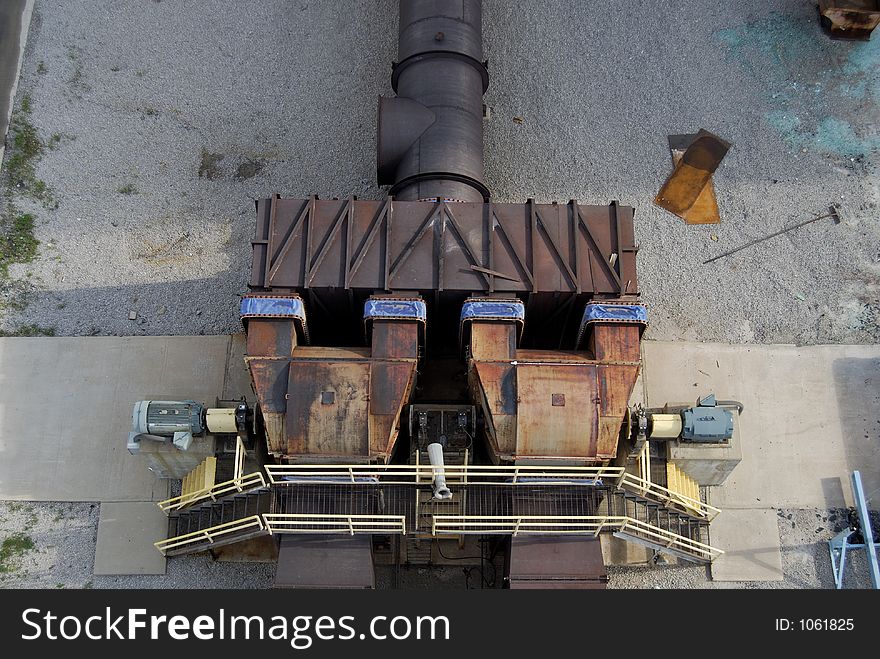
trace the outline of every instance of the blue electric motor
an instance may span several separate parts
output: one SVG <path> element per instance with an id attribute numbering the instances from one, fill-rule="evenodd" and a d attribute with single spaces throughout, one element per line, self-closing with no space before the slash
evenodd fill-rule
<path id="1" fill-rule="evenodd" d="M 715 395 L 711 394 L 699 400 L 697 406 L 683 410 L 681 414 L 683 423 L 681 437 L 683 441 L 702 443 L 723 443 L 729 440 L 732 436 L 734 428 L 734 418 L 732 413 L 723 407 L 718 406 Z"/>

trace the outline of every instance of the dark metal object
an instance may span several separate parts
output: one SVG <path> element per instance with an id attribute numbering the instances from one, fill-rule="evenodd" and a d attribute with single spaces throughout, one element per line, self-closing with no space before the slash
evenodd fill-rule
<path id="1" fill-rule="evenodd" d="M 413 404 L 409 408 L 409 434 L 419 449 L 426 449 L 429 443 L 440 443 L 445 449 L 460 450 L 470 448 L 476 433 L 476 409 L 472 405 Z"/>
<path id="2" fill-rule="evenodd" d="M 488 72 L 482 59 L 481 0 L 409 0 L 400 3 L 398 63 L 393 68 L 392 85 L 398 99 L 380 99 L 378 120 L 377 175 L 380 184 L 393 184 L 391 194 L 402 200 L 441 199 L 478 202 L 488 198 L 490 192 L 483 182 L 483 155 L 482 96 L 488 85 Z"/>
<path id="3" fill-rule="evenodd" d="M 820 18 L 820 24 L 828 31 L 832 38 L 869 41 L 872 32 L 880 23 L 880 0 L 820 0 L 818 7 Z"/>
<path id="4" fill-rule="evenodd" d="M 880 564 L 877 553 L 877 544 L 880 540 L 875 539 L 870 517 L 870 511 L 859 471 L 853 471 L 851 478 L 855 508 L 849 510 L 848 518 L 848 527 L 839 533 L 829 541 L 829 548 L 835 585 L 838 590 L 843 588 L 847 551 L 857 549 L 865 549 L 867 556 L 867 560 L 872 583 L 874 589 L 880 589 Z"/>
<path id="5" fill-rule="evenodd" d="M 640 404 L 629 410 L 625 416 L 624 436 L 630 438 L 632 445 L 628 454 L 628 459 L 636 459 L 641 453 L 648 436 L 648 417 L 642 405 Z"/>
<path id="6" fill-rule="evenodd" d="M 345 290 L 500 292 L 636 295 L 638 291 L 632 208 L 613 203 L 608 206 L 589 206 L 577 204 L 504 204 L 386 201 L 295 199 L 274 198 L 257 202 L 257 224 L 250 283 L 251 289 L 321 289 L 321 293 L 346 295 Z M 310 322 L 320 310 L 309 308 Z"/>
<path id="7" fill-rule="evenodd" d="M 249 440 L 253 439 L 252 435 L 253 421 L 253 412 L 245 400 L 242 400 L 236 407 L 235 417 L 236 427 L 240 435 L 246 436 Z"/>
<path id="8" fill-rule="evenodd" d="M 372 556 L 372 540 L 370 535 L 333 536 L 319 535 L 286 535 L 281 537 L 274 586 L 278 588 L 357 589 L 375 589 L 375 580 Z"/>
<path id="9" fill-rule="evenodd" d="M 833 218 L 835 224 L 839 224 L 841 220 L 839 207 L 831 206 L 828 213 L 807 220 L 784 228 L 778 231 L 768 235 L 751 241 L 740 246 L 709 259 L 702 263 L 707 264 L 738 252 L 754 245 L 818 221 L 829 217 Z"/>
<path id="10" fill-rule="evenodd" d="M 511 589 L 605 589 L 608 578 L 604 564 L 599 540 L 567 537 L 516 537 L 511 540 L 506 562 L 506 581 Z"/>
<path id="11" fill-rule="evenodd" d="M 395 183 L 395 174 L 397 166 L 406 153 L 420 136 L 436 121 L 436 115 L 428 108 L 410 99 L 401 97 L 393 98 L 379 97 L 377 135 L 377 180 L 380 185 L 390 185 Z"/>

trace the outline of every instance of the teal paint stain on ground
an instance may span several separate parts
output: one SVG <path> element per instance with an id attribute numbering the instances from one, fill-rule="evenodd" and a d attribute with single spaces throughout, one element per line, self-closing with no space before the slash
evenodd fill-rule
<path id="1" fill-rule="evenodd" d="M 834 117 L 827 117 L 822 120 L 815 131 L 806 130 L 798 117 L 784 111 L 774 111 L 766 115 L 768 123 L 775 128 L 790 146 L 796 148 L 809 148 L 819 152 L 852 157 L 862 156 L 880 147 L 880 136 L 870 137 L 859 137 L 849 123 Z"/>
<path id="2" fill-rule="evenodd" d="M 851 53 L 848 55 L 844 70 L 845 73 L 861 73 L 872 74 L 874 78 L 878 78 L 878 65 L 880 65 L 880 40 L 874 38 L 866 42 L 859 42 L 853 44 Z"/>
<path id="3" fill-rule="evenodd" d="M 851 156 L 860 156 L 880 147 L 880 136 L 864 137 L 857 135 L 850 124 L 835 117 L 827 117 L 821 121 L 815 134 L 814 139 L 815 146 L 821 151 L 828 153 L 833 153 Z"/>
<path id="4" fill-rule="evenodd" d="M 841 84 L 838 90 L 840 93 L 848 98 L 859 100 L 866 98 L 868 91 L 868 85 L 866 80 L 862 80 L 851 84 Z"/>
<path id="5" fill-rule="evenodd" d="M 771 112 L 766 115 L 768 122 L 790 141 L 795 142 L 794 138 L 799 132 L 801 124 L 800 119 L 787 112 L 779 110 Z"/>
<path id="6" fill-rule="evenodd" d="M 851 157 L 865 155 L 880 148 L 876 119 L 880 111 L 880 39 L 856 43 L 829 40 L 814 23 L 803 18 L 773 13 L 763 19 L 719 30 L 712 36 L 725 47 L 728 56 L 754 78 L 771 109 L 765 113 L 766 120 L 792 148 L 805 149 L 838 157 Z"/>
<path id="7" fill-rule="evenodd" d="M 714 36 L 731 50 L 733 57 L 738 60 L 749 60 L 753 54 L 780 65 L 794 64 L 810 57 L 814 50 L 811 40 L 798 23 L 787 17 L 777 13 L 772 13 L 765 19 L 755 22 L 716 31 Z M 763 73 L 777 74 L 785 71 L 765 71 Z"/>
<path id="8" fill-rule="evenodd" d="M 880 102 L 880 40 L 875 36 L 871 41 L 854 43 L 842 69 L 844 73 L 854 79 L 852 85 L 842 85 L 850 87 L 852 92 L 857 94 L 853 97 L 861 99 L 869 96 L 875 102 Z"/>

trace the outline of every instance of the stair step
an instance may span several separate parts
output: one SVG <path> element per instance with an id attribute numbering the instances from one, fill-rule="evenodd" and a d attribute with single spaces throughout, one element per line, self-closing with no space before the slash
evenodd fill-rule
<path id="1" fill-rule="evenodd" d="M 408 537 L 404 545 L 406 561 L 407 565 L 430 565 L 432 554 L 432 540 L 429 538 L 419 539 Z"/>
<path id="2" fill-rule="evenodd" d="M 660 551 L 671 554 L 688 561 L 703 563 L 709 563 L 710 559 L 702 553 L 694 551 L 687 550 L 680 547 L 668 547 L 652 539 L 646 538 L 636 532 L 631 532 L 628 528 L 627 530 L 615 532 L 613 535 L 618 538 L 622 539 Z"/>
<path id="3" fill-rule="evenodd" d="M 695 500 L 700 500 L 699 484 L 675 464 L 672 462 L 667 462 L 666 466 L 667 472 L 667 489 Z"/>

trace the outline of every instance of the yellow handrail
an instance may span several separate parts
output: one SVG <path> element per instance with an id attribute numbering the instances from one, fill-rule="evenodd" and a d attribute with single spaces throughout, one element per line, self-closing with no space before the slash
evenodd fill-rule
<path id="1" fill-rule="evenodd" d="M 591 478 L 608 480 L 637 494 L 680 504 L 699 516 L 710 520 L 720 513 L 719 509 L 703 502 L 626 472 L 623 467 L 597 466 L 580 467 L 543 465 L 450 465 L 445 467 L 446 478 L 449 483 L 464 482 L 483 485 L 565 485 L 567 480 Z M 318 465 L 269 465 L 265 467 L 270 483 L 274 485 L 302 485 L 303 482 L 284 480 L 288 478 L 311 478 L 318 477 L 339 479 L 354 484 L 371 484 L 366 479 L 372 477 L 387 485 L 416 485 L 422 482 L 431 482 L 435 469 L 429 465 L 366 465 L 322 464 Z"/>
<path id="2" fill-rule="evenodd" d="M 605 478 L 617 481 L 625 475 L 623 467 L 603 467 L 587 466 L 583 467 L 528 465 L 449 465 L 444 467 L 447 481 L 460 481 L 484 478 L 493 480 L 477 481 L 478 484 L 497 485 L 534 484 L 534 480 L 522 482 L 522 478 L 540 478 L 548 484 L 568 479 Z M 357 478 L 380 478 L 383 484 L 416 484 L 421 479 L 432 480 L 435 468 L 430 465 L 336 465 L 311 464 L 307 465 L 269 465 L 265 467 L 270 483 L 274 485 L 302 484 L 284 479 L 294 477 L 318 477 L 344 479 L 354 484 L 370 484 Z"/>
<path id="3" fill-rule="evenodd" d="M 267 486 L 267 482 L 260 472 L 255 472 L 242 477 L 216 484 L 210 488 L 206 488 L 158 502 L 157 505 L 165 512 L 177 510 L 207 499 L 215 500 L 232 492 L 238 493 Z"/>
<path id="4" fill-rule="evenodd" d="M 722 510 L 701 501 L 638 477 L 627 472 L 622 478 L 621 485 L 638 493 L 651 494 L 664 500 L 678 503 L 706 518 L 710 521 Z"/>
<path id="5" fill-rule="evenodd" d="M 270 534 L 283 533 L 326 533 L 347 532 L 351 535 L 358 533 L 393 533 L 406 534 L 406 520 L 404 515 L 356 515 L 334 514 L 299 514 L 267 513 L 263 515 L 266 527 Z M 310 528 L 315 526 L 324 528 Z"/>
<path id="6" fill-rule="evenodd" d="M 582 535 L 589 534 L 595 537 L 604 529 L 626 531 L 633 535 L 648 536 L 648 541 L 672 549 L 677 549 L 699 555 L 707 560 L 711 560 L 725 552 L 714 547 L 627 516 L 514 516 L 434 515 L 432 522 L 432 535 L 451 535 L 496 533 L 516 535 L 523 534 Z"/>
<path id="7" fill-rule="evenodd" d="M 218 525 L 156 542 L 154 546 L 164 555 L 168 550 L 203 541 L 214 542 L 214 538 L 250 528 L 257 527 L 261 530 L 266 529 L 263 520 L 259 514 L 249 517 Z"/>
<path id="8" fill-rule="evenodd" d="M 432 515 L 431 535 L 505 534 L 516 535 L 590 535 L 595 537 L 604 530 L 624 532 L 663 548 L 680 550 L 710 561 L 725 552 L 709 545 L 627 516 L 481 515 Z M 264 530 L 269 534 L 302 533 L 349 533 L 380 533 L 407 534 L 405 515 L 292 514 L 264 513 L 156 542 L 155 547 L 164 554 L 169 550 L 201 542 L 213 543 L 215 538 L 253 528 Z"/>
<path id="9" fill-rule="evenodd" d="M 236 444 L 233 480 L 242 478 L 243 475 L 246 457 L 246 449 L 240 436 L 236 436 Z"/>

